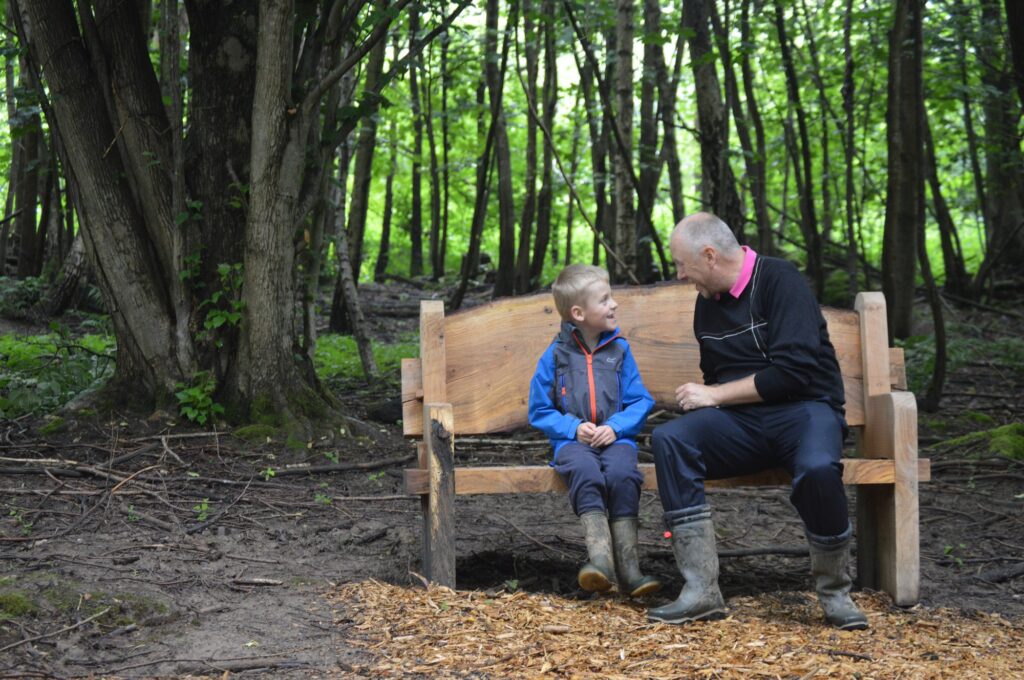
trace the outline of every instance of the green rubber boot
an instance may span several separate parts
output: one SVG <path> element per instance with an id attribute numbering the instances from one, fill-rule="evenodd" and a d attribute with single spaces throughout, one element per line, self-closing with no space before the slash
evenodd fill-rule
<path id="1" fill-rule="evenodd" d="M 588 562 L 578 571 L 578 583 L 583 590 L 590 592 L 603 592 L 609 590 L 614 582 L 614 565 L 612 555 L 612 540 L 608 521 L 604 512 L 598 511 L 594 511 L 581 514 L 580 518 L 583 528 L 588 554 Z"/>
<path id="2" fill-rule="evenodd" d="M 725 602 L 718 585 L 719 566 L 714 529 L 710 514 L 710 506 L 705 505 L 666 513 L 666 522 L 672 532 L 672 546 L 677 565 L 685 581 L 684 587 L 675 601 L 665 606 L 649 609 L 647 613 L 649 621 L 676 624 L 724 618 L 726 611 Z"/>
<path id="3" fill-rule="evenodd" d="M 662 584 L 655 578 L 641 573 L 638 554 L 638 518 L 633 517 L 611 519 L 610 523 L 615 566 L 616 578 L 620 592 L 634 598 L 651 594 L 660 591 Z"/>
<path id="4" fill-rule="evenodd" d="M 838 537 L 818 537 L 808 532 L 807 537 L 810 551 L 812 572 L 818 597 L 827 622 L 837 628 L 844 630 L 863 630 L 869 627 L 866 616 L 856 607 L 849 595 L 852 584 L 848 569 L 850 557 L 851 530 Z"/>

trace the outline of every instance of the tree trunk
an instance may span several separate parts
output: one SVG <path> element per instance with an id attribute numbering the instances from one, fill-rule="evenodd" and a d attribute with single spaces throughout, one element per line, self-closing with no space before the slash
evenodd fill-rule
<path id="1" fill-rule="evenodd" d="M 144 402 L 153 399 L 158 407 L 173 401 L 174 384 L 193 372 L 191 344 L 182 344 L 176 332 L 166 283 L 179 278 L 177 272 L 166 272 L 160 263 L 126 177 L 130 170 L 122 164 L 121 153 L 107 153 L 108 144 L 116 137 L 102 98 L 95 96 L 102 88 L 93 70 L 70 5 L 46 5 L 34 2 L 21 5 L 27 27 L 19 31 L 35 62 L 42 65 L 52 99 L 54 118 L 50 121 L 61 136 L 72 171 L 79 183 L 86 251 L 99 280 L 112 320 L 118 347 L 115 372 L 107 392 L 129 401 L 140 396 Z M 144 58 L 148 66 L 148 54 L 144 51 L 132 59 Z M 125 39 L 131 41 L 132 31 L 124 31 Z"/>
<path id="2" fill-rule="evenodd" d="M 678 223 L 686 214 L 683 192 L 682 174 L 675 131 L 676 125 L 676 109 L 675 104 L 682 65 L 682 57 L 685 50 L 685 37 L 681 30 L 676 42 L 674 63 L 671 77 L 667 72 L 667 68 L 663 58 L 656 57 L 657 77 L 659 93 L 659 109 L 663 132 L 663 138 L 661 152 L 661 162 L 666 163 L 669 180 L 670 200 L 672 206 L 673 224 Z M 671 272 L 664 272 L 666 277 L 671 277 Z"/>
<path id="3" fill-rule="evenodd" d="M 925 173 L 930 190 L 935 217 L 939 227 L 942 248 L 945 277 L 944 290 L 959 296 L 969 297 L 971 282 L 965 268 L 964 260 L 957 229 L 942 192 L 937 167 L 929 117 L 925 114 L 922 129 L 925 148 Z M 924 268 L 927 260 L 927 253 L 925 249 L 923 259 L 919 254 L 919 264 Z M 929 271 L 925 275 L 931 277 L 930 264 Z"/>
<path id="4" fill-rule="evenodd" d="M 383 281 L 388 267 L 394 199 L 393 184 L 397 166 L 397 126 L 396 119 L 392 115 L 389 130 L 389 159 L 388 172 L 385 182 L 385 196 L 383 209 L 382 226 L 378 254 L 374 270 L 374 281 L 379 283 Z"/>
<path id="5" fill-rule="evenodd" d="M 526 139 L 523 202 L 520 213 L 517 257 L 515 279 L 515 292 L 521 294 L 530 291 L 531 244 L 536 208 L 537 153 L 537 124 L 533 117 L 528 115 L 526 125 Z M 526 62 L 525 94 L 529 106 L 537 108 L 538 56 L 538 32 L 534 25 L 532 0 L 522 0 L 522 8 L 525 58 Z M 517 69 L 521 70 L 518 60 L 517 48 Z"/>
<path id="6" fill-rule="evenodd" d="M 643 58 L 640 78 L 641 84 L 638 155 L 639 173 L 638 202 L 645 206 L 653 206 L 657 198 L 661 167 L 658 150 L 658 117 L 655 107 L 658 90 L 658 74 L 665 71 L 661 39 L 662 31 L 660 21 L 661 11 L 658 0 L 643 0 Z M 639 245 L 636 255 L 636 266 L 641 279 L 649 282 L 663 278 L 663 272 L 656 272 L 651 251 L 651 239 L 646 234 L 648 216 L 641 214 L 636 221 L 634 228 Z"/>
<path id="7" fill-rule="evenodd" d="M 413 135 L 411 190 L 411 213 L 409 227 L 411 246 L 410 276 L 415 277 L 423 274 L 422 221 L 422 176 L 423 124 L 418 83 L 418 58 L 409 67 L 410 106 L 413 123 Z M 419 29 L 419 15 L 417 7 L 413 7 L 409 15 L 409 26 L 410 44 L 414 41 Z"/>
<path id="8" fill-rule="evenodd" d="M 1024 4 L 1016 0 L 1004 0 L 1009 43 L 1012 60 L 1014 77 L 1021 107 L 1024 107 Z"/>
<path id="9" fill-rule="evenodd" d="M 886 298 L 890 333 L 895 338 L 905 338 L 912 334 L 913 310 L 918 235 L 921 231 L 924 182 L 923 144 L 920 130 L 923 119 L 922 63 L 922 20 L 923 2 L 919 0 L 897 0 L 889 47 L 889 108 L 887 113 L 888 179 L 882 261 L 882 284 Z"/>
<path id="10" fill-rule="evenodd" d="M 505 115 L 501 105 L 505 74 L 503 61 L 500 68 L 496 57 L 499 11 L 499 0 L 487 0 L 486 8 L 485 71 L 492 109 L 498 105 L 495 133 L 495 148 L 497 169 L 499 228 L 499 253 L 497 275 L 493 293 L 495 297 L 512 295 L 515 291 L 515 212 L 510 148 L 506 127 Z M 517 24 L 517 0 L 511 0 L 509 15 L 506 22 L 504 45 L 511 43 Z"/>
<path id="11" fill-rule="evenodd" d="M 691 61 L 696 87 L 697 112 L 700 135 L 702 178 L 701 194 L 707 209 L 715 213 L 728 224 L 742 242 L 745 221 L 735 183 L 735 178 L 729 164 L 726 132 L 727 128 L 727 116 L 721 100 L 721 89 L 712 56 L 708 27 L 708 0 L 683 0 L 684 30 L 689 34 Z"/>
<path id="12" fill-rule="evenodd" d="M 445 275 L 445 266 L 441 244 L 442 221 L 441 216 L 442 190 L 435 132 L 433 118 L 433 78 L 420 60 L 420 66 L 424 82 L 422 88 L 422 100 L 425 104 L 424 119 L 426 129 L 430 161 L 430 229 L 429 252 L 431 268 L 431 280 L 440 281 Z"/>
<path id="13" fill-rule="evenodd" d="M 607 154 L 606 138 L 602 131 L 603 121 L 600 104 L 596 102 L 593 91 L 594 85 L 594 69 L 586 57 L 581 61 L 574 51 L 580 76 L 580 89 L 583 94 L 588 129 L 590 136 L 591 163 L 593 179 L 593 190 L 595 206 L 595 225 L 599 234 L 607 234 L 609 208 L 607 198 L 608 169 L 606 164 Z M 596 237 L 593 241 L 592 261 L 595 265 L 599 263 L 599 242 Z M 567 258 L 566 263 L 571 263 Z"/>
<path id="14" fill-rule="evenodd" d="M 813 283 L 816 295 L 820 298 L 824 291 L 823 247 L 818 225 L 813 194 L 813 169 L 811 157 L 809 136 L 805 113 L 799 91 L 799 87 L 781 3 L 775 0 L 775 22 L 779 38 L 780 50 L 786 77 L 788 98 L 794 110 L 799 134 L 799 156 L 793 156 L 801 216 L 800 227 L 804 238 L 807 257 L 806 271 Z"/>
<path id="15" fill-rule="evenodd" d="M 534 250 L 529 273 L 530 291 L 539 288 L 545 258 L 549 243 L 552 239 L 553 167 L 553 150 L 551 145 L 545 138 L 541 166 L 541 187 L 537 203 L 537 226 Z M 544 48 L 544 79 L 542 87 L 542 118 L 544 127 L 550 132 L 553 130 L 558 93 L 557 80 L 557 50 L 555 38 L 555 20 L 556 6 L 554 0 L 543 0 L 542 14 L 545 18 L 542 29 Z M 553 246 L 552 253 L 558 252 Z M 574 153 L 573 162 L 577 162 Z"/>
<path id="16" fill-rule="evenodd" d="M 848 279 L 848 302 L 852 304 L 859 290 L 858 271 L 858 251 L 854 226 L 854 203 L 855 197 L 854 176 L 854 96 L 855 92 L 854 61 L 851 40 L 852 26 L 853 0 L 845 0 L 843 34 L 844 56 L 844 77 L 842 90 L 844 115 L 843 134 L 844 138 L 845 184 L 845 214 L 847 246 L 846 251 L 846 268 Z"/>
<path id="17" fill-rule="evenodd" d="M 37 232 L 37 205 L 39 198 L 39 168 L 43 166 L 41 154 L 41 127 L 40 118 L 36 113 L 28 117 L 22 129 L 22 135 L 15 141 L 22 161 L 18 165 L 20 175 L 15 183 L 17 187 L 14 210 L 17 214 L 14 220 L 14 229 L 18 237 L 18 264 L 16 276 L 22 278 L 37 276 L 36 260 Z M 22 87 L 26 86 L 22 78 Z"/>
<path id="18" fill-rule="evenodd" d="M 770 218 L 768 212 L 766 166 L 767 158 L 764 126 L 755 94 L 754 78 L 750 63 L 749 50 L 743 49 L 740 53 L 740 65 L 743 81 L 748 116 L 754 131 L 754 157 L 752 165 L 754 175 L 751 181 L 758 235 L 758 252 L 770 256 L 775 252 Z M 749 13 L 751 0 L 742 0 L 741 19 L 741 40 L 744 45 L 751 44 Z"/>

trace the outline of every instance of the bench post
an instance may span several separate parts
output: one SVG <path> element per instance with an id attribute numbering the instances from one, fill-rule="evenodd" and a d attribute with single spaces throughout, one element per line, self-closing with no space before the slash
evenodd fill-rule
<path id="1" fill-rule="evenodd" d="M 431 422 L 428 406 L 447 403 L 446 378 L 446 356 L 444 326 L 444 302 L 439 300 L 423 300 L 420 304 L 420 355 L 423 408 L 423 440 L 419 448 L 419 467 L 430 470 Z M 422 566 L 426 579 L 436 581 L 434 560 L 435 552 L 431 543 L 435 537 L 431 526 L 432 494 L 421 496 L 422 524 Z M 454 586 L 454 567 L 451 568 L 452 583 L 447 585 Z M 449 431 L 453 425 L 448 421 Z"/>
<path id="2" fill-rule="evenodd" d="M 912 605 L 919 600 L 919 515 L 916 402 L 913 394 L 891 392 L 886 305 L 882 293 L 859 293 L 854 306 L 860 317 L 860 326 L 865 414 L 865 425 L 859 446 L 861 455 L 870 458 L 888 458 L 894 461 L 895 479 L 893 485 L 857 485 L 857 547 L 858 579 L 862 586 L 884 590 L 901 606 Z"/>
<path id="3" fill-rule="evenodd" d="M 427 497 L 427 512 L 425 518 L 425 532 L 428 538 L 425 556 L 429 581 L 455 589 L 455 569 L 454 501 L 455 493 L 454 446 L 452 404 L 424 404 L 424 433 L 428 463 L 429 491 Z"/>

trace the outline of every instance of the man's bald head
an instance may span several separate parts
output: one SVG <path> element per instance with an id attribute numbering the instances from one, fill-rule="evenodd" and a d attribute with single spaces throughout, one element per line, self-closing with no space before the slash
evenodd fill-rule
<path id="1" fill-rule="evenodd" d="M 705 212 L 698 212 L 686 217 L 677 224 L 671 236 L 670 245 L 678 244 L 683 247 L 688 255 L 693 255 L 701 251 L 704 247 L 709 246 L 715 250 L 719 255 L 728 258 L 738 257 L 740 251 L 740 247 L 733 233 L 726 223 L 713 214 Z"/>

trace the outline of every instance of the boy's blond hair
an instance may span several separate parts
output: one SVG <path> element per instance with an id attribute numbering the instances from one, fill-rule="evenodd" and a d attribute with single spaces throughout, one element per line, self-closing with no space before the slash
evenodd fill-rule
<path id="1" fill-rule="evenodd" d="M 609 283 L 609 275 L 603 268 L 591 265 L 579 264 L 573 264 L 562 269 L 552 286 L 552 291 L 556 307 L 564 321 L 572 321 L 571 310 L 572 306 L 585 304 L 588 290 L 595 283 Z"/>

